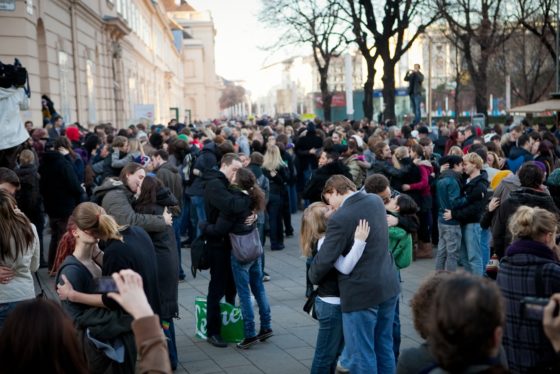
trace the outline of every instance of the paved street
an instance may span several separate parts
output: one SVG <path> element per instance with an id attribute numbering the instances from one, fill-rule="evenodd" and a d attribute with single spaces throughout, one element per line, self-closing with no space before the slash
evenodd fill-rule
<path id="1" fill-rule="evenodd" d="M 176 372 L 204 374 L 217 373 L 308 373 L 312 362 L 318 323 L 301 310 L 305 300 L 305 261 L 299 252 L 297 236 L 286 240 L 286 250 L 272 252 L 266 249 L 266 269 L 273 279 L 265 284 L 272 310 L 274 336 L 266 342 L 257 344 L 248 350 L 239 350 L 232 344 L 226 349 L 215 348 L 195 336 L 195 313 L 194 300 L 196 296 L 206 295 L 209 275 L 207 271 L 200 273 L 194 280 L 189 273 L 187 282 L 179 284 L 180 320 L 175 321 L 180 366 Z M 433 260 L 421 260 L 414 263 L 402 272 L 401 321 L 402 327 L 402 349 L 415 345 L 421 341 L 412 324 L 409 300 L 423 278 L 433 270 Z M 188 250 L 183 250 L 183 261 L 190 264 L 190 254 Z M 293 216 L 295 229 L 299 228 L 300 214 Z M 48 283 L 51 291 L 53 286 L 53 278 L 49 278 Z M 42 279 L 47 279 L 44 268 L 41 270 Z"/>

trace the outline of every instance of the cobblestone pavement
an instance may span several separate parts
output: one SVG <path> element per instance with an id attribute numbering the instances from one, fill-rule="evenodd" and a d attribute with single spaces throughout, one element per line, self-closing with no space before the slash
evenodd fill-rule
<path id="1" fill-rule="evenodd" d="M 196 296 L 206 296 L 209 274 L 206 270 L 193 279 L 189 272 L 186 282 L 179 284 L 180 319 L 175 322 L 178 351 L 180 365 L 176 373 L 208 374 L 213 373 L 293 373 L 308 373 L 313 357 L 318 324 L 301 310 L 305 300 L 305 259 L 300 255 L 297 235 L 285 240 L 286 249 L 272 252 L 265 248 L 266 270 L 271 275 L 271 281 L 265 283 L 271 309 L 274 336 L 265 342 L 256 344 L 247 350 L 239 350 L 232 344 L 227 348 L 216 348 L 195 336 L 195 310 L 194 301 Z M 401 350 L 420 343 L 421 339 L 413 328 L 409 301 L 419 284 L 434 268 L 434 260 L 419 260 L 401 272 L 402 279 L 401 310 Z M 53 279 L 47 275 L 45 269 L 41 269 L 40 273 L 50 297 L 55 297 Z M 190 259 L 189 250 L 183 249 L 183 259 L 185 270 L 189 269 Z M 294 228 L 298 229 L 301 214 L 292 216 Z"/>

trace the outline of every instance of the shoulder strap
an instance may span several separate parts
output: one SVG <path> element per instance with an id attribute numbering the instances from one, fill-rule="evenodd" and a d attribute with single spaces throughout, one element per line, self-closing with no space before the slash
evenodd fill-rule
<path id="1" fill-rule="evenodd" d="M 34 272 L 34 275 L 36 279 L 40 289 L 40 293 L 36 296 L 43 298 L 41 297 L 46 297 L 44 289 L 41 282 L 40 278 L 38 274 L 38 272 Z"/>

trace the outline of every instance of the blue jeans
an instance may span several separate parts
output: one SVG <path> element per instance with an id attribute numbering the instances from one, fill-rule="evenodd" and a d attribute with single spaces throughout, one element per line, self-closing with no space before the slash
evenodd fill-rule
<path id="1" fill-rule="evenodd" d="M 298 204 L 297 189 L 295 184 L 293 184 L 288 186 L 289 199 L 290 203 L 290 212 L 293 214 L 297 213 L 298 209 Z"/>
<path id="2" fill-rule="evenodd" d="M 459 258 L 464 267 L 467 271 L 480 276 L 483 274 L 483 264 L 481 242 L 481 228 L 479 223 L 472 223 L 461 226 L 462 238 Z"/>
<path id="3" fill-rule="evenodd" d="M 486 265 L 489 261 L 490 257 L 490 247 L 491 233 L 489 229 L 481 229 L 481 234 L 480 238 L 482 257 L 483 269 L 483 273 L 485 270 Z"/>
<path id="4" fill-rule="evenodd" d="M 205 222 L 206 220 L 206 213 L 204 207 L 204 200 L 203 196 L 191 196 L 191 205 L 194 210 L 195 210 L 197 219 L 196 226 L 195 224 L 196 229 L 197 237 L 201 235 L 201 230 L 198 224 L 200 222 Z"/>
<path id="5" fill-rule="evenodd" d="M 344 346 L 344 342 L 342 324 L 342 316 L 340 304 L 331 304 L 324 301 L 317 297 L 315 301 L 315 308 L 319 324 L 316 347 L 313 361 L 311 369 L 311 374 L 335 373 L 338 357 L 341 353 Z"/>
<path id="6" fill-rule="evenodd" d="M 395 362 L 398 362 L 398 358 L 400 354 L 401 334 L 400 311 L 399 305 L 401 301 L 397 297 L 394 314 L 394 318 L 392 330 L 393 336 L 393 349 L 395 360 Z M 401 278 L 400 271 L 398 271 L 399 282 L 402 282 Z"/>
<path id="7" fill-rule="evenodd" d="M 438 248 L 436 258 L 436 270 L 440 270 L 455 271 L 457 267 L 458 252 L 459 252 L 461 245 L 461 227 L 458 225 L 449 225 L 438 222 L 438 229 L 439 233 Z"/>
<path id="8" fill-rule="evenodd" d="M 164 334 L 167 342 L 169 357 L 172 369 L 174 370 L 177 368 L 178 362 L 177 346 L 176 345 L 175 331 L 173 319 L 165 320 L 162 319 L 161 322 L 163 329 Z"/>
<path id="9" fill-rule="evenodd" d="M 368 309 L 352 312 L 342 312 L 344 336 L 346 346 L 348 361 L 348 368 L 351 373 L 360 373 L 377 374 L 394 373 L 396 369 L 393 347 L 393 322 L 398 295 Z"/>
<path id="10" fill-rule="evenodd" d="M 12 310 L 16 307 L 19 302 L 10 302 L 6 303 L 0 303 L 0 329 L 2 328 L 6 319 Z"/>
<path id="11" fill-rule="evenodd" d="M 307 165 L 309 166 L 305 169 L 304 168 L 302 175 L 303 175 L 304 187 L 308 183 L 312 176 L 313 172 L 311 165 Z M 310 204 L 311 202 L 307 199 L 305 199 L 304 202 L 304 207 L 307 208 Z M 303 192 L 303 187 L 302 190 Z"/>
<path id="12" fill-rule="evenodd" d="M 411 108 L 415 116 L 413 124 L 417 124 L 421 119 L 421 104 L 422 96 L 420 95 L 410 95 L 410 98 Z"/>
<path id="13" fill-rule="evenodd" d="M 179 279 L 185 279 L 186 276 L 184 271 L 182 267 L 181 254 L 181 235 L 180 233 L 182 220 L 181 222 L 181 216 L 176 216 L 178 217 L 173 217 L 173 220 L 172 225 L 175 237 L 177 250 L 178 254 L 178 265 Z"/>
<path id="14" fill-rule="evenodd" d="M 236 287 L 240 302 L 243 318 L 245 338 L 250 338 L 257 335 L 255 328 L 254 315 L 251 300 L 251 292 L 252 292 L 259 307 L 260 325 L 261 329 L 271 329 L 271 314 L 269 304 L 262 279 L 262 274 L 260 258 L 252 262 L 245 264 L 241 264 L 232 254 L 231 259 L 231 265 Z"/>

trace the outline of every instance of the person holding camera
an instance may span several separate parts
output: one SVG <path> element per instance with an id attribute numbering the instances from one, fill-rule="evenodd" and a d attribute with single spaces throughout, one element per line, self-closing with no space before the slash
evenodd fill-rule
<path id="1" fill-rule="evenodd" d="M 407 72 L 404 78 L 405 81 L 409 82 L 409 87 L 408 91 L 410 99 L 411 104 L 411 108 L 413 112 L 415 117 L 413 122 L 413 126 L 419 123 L 421 119 L 421 108 L 420 108 L 422 97 L 422 83 L 424 79 L 424 75 L 420 71 L 420 64 L 414 64 L 414 69 Z"/>
<path id="2" fill-rule="evenodd" d="M 502 260 L 497 278 L 497 283 L 500 288 L 505 299 L 507 315 L 503 341 L 503 345 L 507 356 L 509 369 L 513 372 L 528 372 L 535 369 L 545 373 L 554 363 L 556 358 L 555 351 L 543 332 L 542 323 L 538 318 L 534 318 L 530 301 L 536 298 L 547 298 L 551 295 L 560 291 L 560 266 L 555 243 L 558 221 L 555 215 L 547 210 L 538 207 L 520 206 L 510 220 L 509 229 L 513 238 L 512 244 L 507 248 L 506 255 Z"/>
<path id="3" fill-rule="evenodd" d="M 17 157 L 23 143 L 29 138 L 29 134 L 26 129 L 20 115 L 20 111 L 29 110 L 29 99 L 23 86 L 27 80 L 27 73 L 17 59 L 15 65 L 5 65 L 0 62 L 0 167 L 7 167 L 11 169 L 15 169 Z"/>

